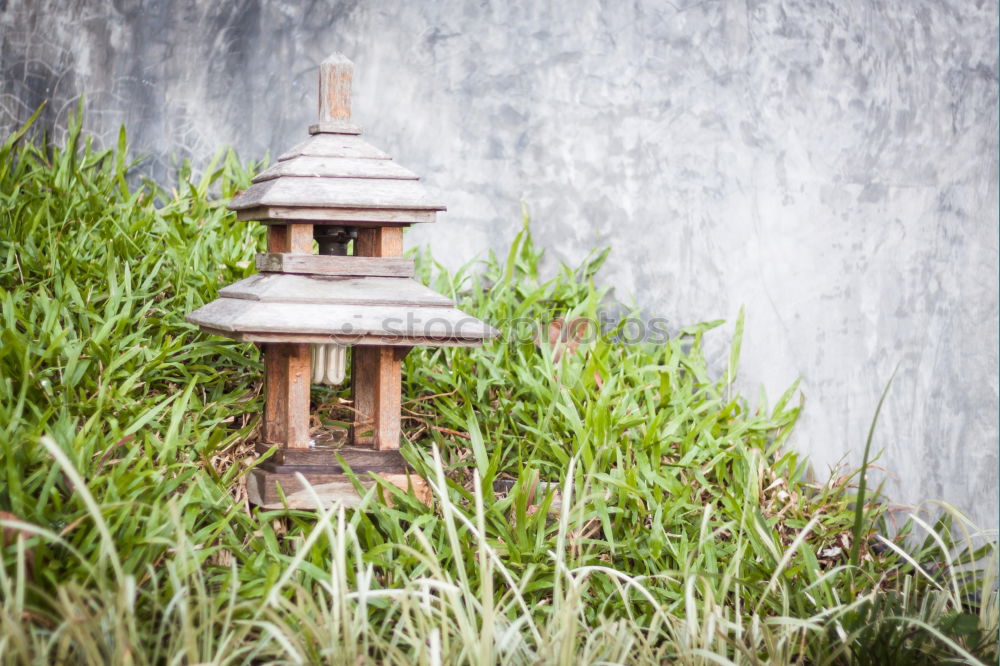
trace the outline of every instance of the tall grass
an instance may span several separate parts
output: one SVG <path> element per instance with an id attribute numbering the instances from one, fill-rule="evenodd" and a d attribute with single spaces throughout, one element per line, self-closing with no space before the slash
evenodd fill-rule
<path id="1" fill-rule="evenodd" d="M 123 136 L 115 150 L 96 150 L 75 121 L 63 148 L 10 136 L 0 151 L 0 519 L 5 534 L 0 583 L 0 655 L 9 663 L 741 663 L 912 663 L 995 660 L 997 647 L 996 546 L 950 509 L 932 526 L 917 514 L 897 540 L 881 539 L 882 505 L 858 494 L 845 476 L 817 484 L 787 443 L 798 413 L 794 386 L 772 404 L 762 397 L 753 408 L 735 391 L 741 315 L 724 377 L 713 377 L 701 344 L 722 322 L 690 326 L 663 344 L 624 344 L 612 330 L 573 349 L 543 342 L 549 321 L 596 316 L 605 294 L 592 280 L 606 252 L 546 279 L 527 224 L 507 254 L 451 273 L 420 252 L 420 278 L 490 323 L 535 322 L 543 335 L 509 335 L 478 350 L 417 349 L 406 358 L 404 454 L 435 490 L 430 507 L 389 484 L 376 484 L 358 511 L 251 511 L 240 488 L 250 463 L 245 446 L 259 422 L 261 366 L 256 348 L 203 335 L 181 319 L 225 285 L 251 273 L 248 261 L 262 244 L 261 228 L 236 222 L 224 204 L 253 172 L 227 151 L 197 179 L 184 166 L 172 191 L 135 179 Z M 342 421 L 346 392 L 317 389 L 313 409 L 328 422 Z M 493 491 L 504 478 L 514 486 L 507 493 Z"/>

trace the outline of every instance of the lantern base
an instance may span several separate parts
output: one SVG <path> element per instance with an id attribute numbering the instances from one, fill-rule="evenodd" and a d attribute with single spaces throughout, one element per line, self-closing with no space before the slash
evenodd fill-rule
<path id="1" fill-rule="evenodd" d="M 331 507 L 340 504 L 348 508 L 356 508 L 360 503 L 361 497 L 340 461 L 345 463 L 363 488 L 370 488 L 375 482 L 368 473 L 373 473 L 405 491 L 412 486 L 417 497 L 427 504 L 430 500 L 430 490 L 426 481 L 410 471 L 398 450 L 379 451 L 364 447 L 318 447 L 306 450 L 278 449 L 247 476 L 247 489 L 250 502 L 264 509 L 279 509 L 286 508 L 312 510 Z M 265 443 L 257 443 L 256 448 L 258 455 L 263 455 L 274 447 Z"/>

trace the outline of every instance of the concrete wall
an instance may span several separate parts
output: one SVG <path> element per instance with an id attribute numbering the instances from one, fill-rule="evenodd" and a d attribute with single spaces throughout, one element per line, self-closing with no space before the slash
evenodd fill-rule
<path id="1" fill-rule="evenodd" d="M 742 380 L 749 388 L 763 383 L 772 399 L 800 376 L 807 409 L 792 446 L 811 455 L 820 475 L 840 460 L 857 465 L 880 390 L 898 363 L 900 368 L 876 435 L 892 498 L 901 504 L 939 497 L 955 503 L 986 527 L 997 527 L 998 375 L 998 167 L 997 4 L 983 0 L 803 0 L 783 2 L 621 2 L 585 0 L 326 2 L 0 0 L 0 125 L 9 130 L 46 98 L 45 122 L 58 128 L 79 93 L 87 94 L 87 125 L 110 141 L 124 121 L 135 148 L 154 157 L 146 169 L 163 175 L 175 154 L 202 161 L 222 146 L 235 145 L 244 158 L 275 154 L 300 139 L 315 113 L 315 66 L 328 53 L 339 49 L 356 61 L 355 116 L 372 140 L 442 193 L 450 211 L 436 227 L 412 232 L 408 242 L 428 243 L 452 265 L 490 247 L 503 248 L 518 228 L 522 200 L 534 217 L 534 230 L 553 258 L 575 262 L 599 245 L 616 248 L 600 279 L 644 308 L 679 325 L 748 311 Z"/>

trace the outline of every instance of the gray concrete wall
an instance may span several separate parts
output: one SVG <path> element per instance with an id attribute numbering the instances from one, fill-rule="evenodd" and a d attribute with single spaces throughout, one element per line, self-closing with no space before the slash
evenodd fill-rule
<path id="1" fill-rule="evenodd" d="M 903 504 L 940 497 L 964 509 L 986 528 L 998 526 L 998 167 L 997 4 L 980 0 L 801 0 L 789 2 L 532 0 L 509 2 L 260 2 L 0 0 L 0 125 L 9 130 L 47 98 L 44 122 L 58 128 L 79 93 L 87 93 L 88 127 L 112 141 L 124 121 L 135 148 L 154 157 L 146 168 L 162 175 L 174 154 L 201 160 L 230 144 L 245 158 L 273 155 L 300 139 L 315 113 L 315 66 L 329 51 L 342 50 L 356 62 L 355 115 L 370 138 L 440 191 L 450 210 L 437 226 L 412 232 L 408 242 L 431 243 L 438 257 L 457 265 L 489 247 L 503 248 L 518 229 L 522 200 L 533 216 L 535 233 L 554 259 L 576 262 L 597 245 L 616 248 L 600 278 L 626 298 L 678 325 L 748 312 L 741 378 L 745 386 L 764 385 L 772 399 L 800 376 L 807 408 L 792 447 L 810 454 L 820 475 L 839 461 L 857 465 L 880 390 L 897 364 L 901 365 L 876 436 L 892 499 Z"/>

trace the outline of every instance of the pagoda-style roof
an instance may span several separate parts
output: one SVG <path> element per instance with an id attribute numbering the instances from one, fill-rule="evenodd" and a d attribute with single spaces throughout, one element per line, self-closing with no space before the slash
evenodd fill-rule
<path id="1" fill-rule="evenodd" d="M 211 332 L 242 341 L 324 343 L 408 346 L 430 344 L 436 346 L 475 346 L 499 333 L 492 327 L 454 307 L 449 299 L 409 278 L 309 276 L 284 273 L 261 273 L 221 289 L 219 298 L 189 314 L 185 319 Z"/>
<path id="2" fill-rule="evenodd" d="M 414 173 L 396 164 L 387 154 L 364 141 L 352 128 L 330 123 L 313 126 L 310 138 L 281 155 L 276 163 L 255 178 L 251 187 L 234 197 L 229 207 L 237 212 L 240 220 L 297 220 L 361 225 L 370 224 L 407 224 L 434 220 L 435 213 L 447 208 L 431 198 Z"/>
<path id="3" fill-rule="evenodd" d="M 500 334 L 496 329 L 456 308 L 451 300 L 413 280 L 413 262 L 402 257 L 402 225 L 434 220 L 436 213 L 446 209 L 428 194 L 416 175 L 361 138 L 361 128 L 350 121 L 350 83 L 353 64 L 337 53 L 320 65 L 320 119 L 309 128 L 310 137 L 280 156 L 276 163 L 253 179 L 251 187 L 234 197 L 229 207 L 237 211 L 239 219 L 272 221 L 287 243 L 269 240 L 269 253 L 257 256 L 257 265 L 263 272 L 221 289 L 218 298 L 188 315 L 186 320 L 213 334 L 252 342 L 404 346 L 474 346 Z M 339 227 L 354 238 L 353 256 L 311 253 L 316 224 Z M 300 237 L 294 247 L 290 236 L 297 228 Z"/>

